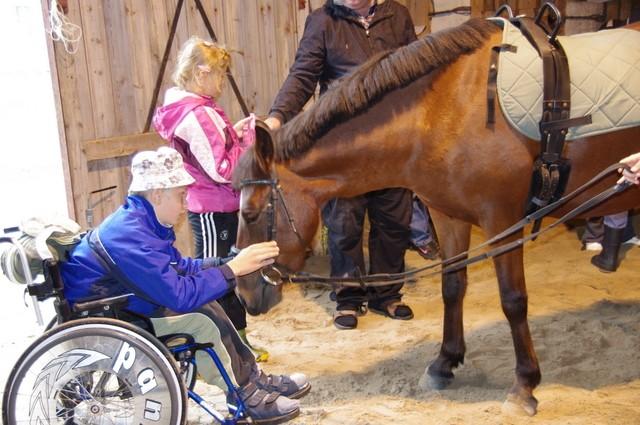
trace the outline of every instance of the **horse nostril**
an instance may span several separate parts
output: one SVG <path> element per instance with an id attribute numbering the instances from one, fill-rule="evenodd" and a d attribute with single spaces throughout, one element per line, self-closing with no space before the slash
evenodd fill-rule
<path id="1" fill-rule="evenodd" d="M 253 223 L 254 222 L 258 219 L 259 214 L 259 210 L 249 209 L 243 209 L 242 212 L 242 216 L 245 222 L 249 224 Z"/>

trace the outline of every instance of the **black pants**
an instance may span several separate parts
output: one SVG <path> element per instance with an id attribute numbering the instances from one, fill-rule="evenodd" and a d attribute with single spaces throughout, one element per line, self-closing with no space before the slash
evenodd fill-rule
<path id="1" fill-rule="evenodd" d="M 373 191 L 353 198 L 342 198 L 330 200 L 323 209 L 323 220 L 328 229 L 329 249 L 331 260 L 331 276 L 352 276 L 366 273 L 363 250 L 363 230 L 365 213 L 369 213 L 370 231 L 368 244 L 369 250 L 369 273 L 392 273 L 404 271 L 404 256 L 410 236 L 410 225 L 412 210 L 412 196 L 409 190 L 397 188 Z M 403 283 L 369 288 L 365 291 L 361 288 L 340 288 L 336 293 L 338 309 L 348 309 L 362 305 L 366 301 L 380 305 L 401 299 L 400 291 Z"/>
<path id="2" fill-rule="evenodd" d="M 195 245 L 195 258 L 218 257 L 225 257 L 229 254 L 231 247 L 235 244 L 236 240 L 238 225 L 238 212 L 224 213 L 198 213 L 188 212 L 189 222 L 191 226 Z M 246 320 L 246 310 L 234 292 L 232 291 L 221 298 L 217 300 L 237 330 L 245 329 L 247 325 Z"/>

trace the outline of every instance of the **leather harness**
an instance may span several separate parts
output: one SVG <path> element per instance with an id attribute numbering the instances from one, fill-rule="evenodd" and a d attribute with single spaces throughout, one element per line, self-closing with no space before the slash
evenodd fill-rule
<path id="1" fill-rule="evenodd" d="M 526 17 L 513 17 L 510 8 L 499 8 L 498 13 L 508 11 L 510 22 L 517 27 L 536 50 L 542 59 L 543 69 L 543 111 L 540 123 L 540 152 L 535 161 L 525 214 L 529 214 L 561 198 L 566 188 L 572 166 L 568 159 L 562 156 L 567 132 L 570 127 L 592 123 L 591 115 L 570 119 L 571 100 L 569 67 L 567 57 L 556 37 L 562 20 L 558 9 L 551 2 L 543 4 L 534 19 Z M 487 95 L 488 105 L 487 125 L 492 125 L 495 121 L 495 105 L 498 56 L 501 51 L 515 52 L 515 47 L 506 43 L 493 47 L 489 72 Z M 541 19 L 547 8 L 555 21 L 555 25 L 550 31 L 542 26 Z M 536 232 L 540 229 L 541 218 L 534 222 L 532 233 Z"/>

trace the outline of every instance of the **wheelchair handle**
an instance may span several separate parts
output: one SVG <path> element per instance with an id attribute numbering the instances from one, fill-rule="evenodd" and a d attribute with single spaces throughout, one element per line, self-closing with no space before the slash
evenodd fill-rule
<path id="1" fill-rule="evenodd" d="M 16 238 L 6 235 L 9 233 L 16 233 L 20 229 L 17 227 L 12 227 L 3 229 L 3 235 L 0 235 L 0 244 L 5 243 L 11 244 L 17 249 L 25 278 L 26 284 L 30 285 L 34 284 L 33 277 L 29 268 L 26 254 L 23 247 Z M 39 305 L 39 301 L 35 295 L 31 295 L 33 309 L 36 315 L 36 319 L 39 326 L 44 326 L 44 323 Z"/>
<path id="2" fill-rule="evenodd" d="M 540 21 L 544 13 L 545 9 L 549 9 L 551 13 L 555 14 L 556 22 L 550 33 L 547 34 L 552 42 L 555 39 L 562 23 L 562 19 L 561 14 L 559 10 L 555 4 L 548 1 L 545 1 L 541 6 L 536 15 L 534 21 L 537 25 L 544 29 L 544 26 L 540 25 Z"/>

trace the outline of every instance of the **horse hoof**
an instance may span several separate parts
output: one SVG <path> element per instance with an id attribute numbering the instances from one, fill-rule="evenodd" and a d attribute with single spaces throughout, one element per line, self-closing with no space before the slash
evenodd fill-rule
<path id="1" fill-rule="evenodd" d="M 509 394 L 506 399 L 502 406 L 502 412 L 506 414 L 521 416 L 534 416 L 537 412 L 537 406 L 538 402 L 535 397 L 531 396 L 525 399 L 522 398 L 513 394 Z"/>
<path id="2" fill-rule="evenodd" d="M 434 375 L 429 374 L 426 370 L 421 377 L 418 384 L 421 389 L 426 391 L 431 390 L 441 390 L 446 389 L 452 382 L 454 377 L 446 377 Z"/>

